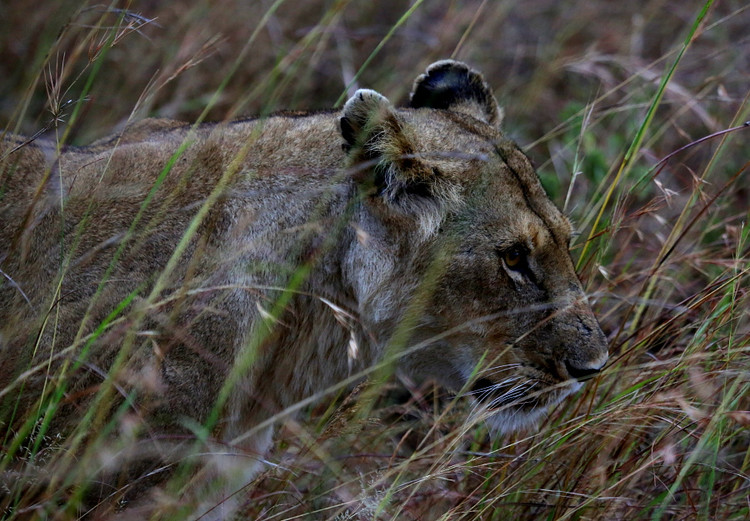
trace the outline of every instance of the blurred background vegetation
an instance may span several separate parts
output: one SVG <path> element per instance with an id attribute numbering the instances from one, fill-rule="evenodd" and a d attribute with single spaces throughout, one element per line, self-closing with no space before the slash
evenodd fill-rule
<path id="1" fill-rule="evenodd" d="M 124 1 L 107 5 L 75 0 L 36 2 L 5 0 L 0 11 L 0 130 L 64 139 L 67 144 L 84 145 L 144 117 L 223 120 L 280 110 L 323 109 L 338 106 L 355 87 L 374 88 L 398 104 L 406 104 L 412 80 L 435 60 L 454 57 L 483 72 L 506 113 L 504 130 L 529 152 L 549 193 L 580 227 L 573 254 L 576 259 L 591 236 L 579 266 L 611 344 L 612 360 L 606 372 L 581 395 L 553 414 L 540 431 L 493 441 L 482 427 L 461 428 L 462 414 L 445 414 L 417 391 L 405 404 L 386 400 L 353 433 L 326 422 L 340 413 L 323 407 L 310 412 L 313 422 L 287 425 L 274 459 L 283 467 L 261 477 L 248 494 L 247 514 L 250 518 L 381 519 L 749 519 L 750 331 L 747 290 L 750 131 L 741 129 L 689 147 L 661 163 L 670 154 L 700 138 L 750 121 L 750 5 L 744 0 L 523 1 L 222 0 Z M 687 41 L 689 45 L 664 90 L 658 87 Z M 640 130 L 642 139 L 620 177 L 615 176 Z M 688 41 L 702 10 L 708 11 Z"/>

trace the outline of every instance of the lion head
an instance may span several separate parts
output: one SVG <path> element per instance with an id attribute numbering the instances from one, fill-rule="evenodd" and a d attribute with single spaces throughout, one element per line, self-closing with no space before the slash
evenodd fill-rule
<path id="1" fill-rule="evenodd" d="M 365 325 L 385 351 L 402 348 L 401 364 L 408 374 L 421 378 L 434 378 L 449 388 L 471 394 L 494 413 L 491 422 L 504 431 L 532 424 L 552 405 L 579 389 L 582 381 L 599 371 L 607 360 L 607 341 L 590 307 L 569 254 L 572 227 L 568 220 L 548 198 L 528 157 L 499 130 L 503 113 L 481 75 L 459 62 L 447 60 L 435 63 L 415 81 L 408 109 L 397 110 L 379 93 L 360 89 L 347 103 L 339 123 L 362 199 L 359 221 L 367 241 L 360 241 L 348 254 L 347 265 Z"/>

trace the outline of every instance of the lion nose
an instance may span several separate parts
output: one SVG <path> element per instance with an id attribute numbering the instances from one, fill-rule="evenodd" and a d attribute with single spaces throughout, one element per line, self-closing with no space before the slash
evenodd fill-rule
<path id="1" fill-rule="evenodd" d="M 595 365 L 582 366 L 573 365 L 570 361 L 566 360 L 564 363 L 566 370 L 570 377 L 580 381 L 584 381 L 591 378 L 601 370 L 605 363 L 596 362 Z"/>

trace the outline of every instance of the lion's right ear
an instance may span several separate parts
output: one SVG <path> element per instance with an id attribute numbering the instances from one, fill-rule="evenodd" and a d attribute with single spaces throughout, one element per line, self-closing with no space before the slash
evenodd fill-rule
<path id="1" fill-rule="evenodd" d="M 340 122 L 341 132 L 346 142 L 345 148 L 348 152 L 357 151 L 371 156 L 378 146 L 377 141 L 383 137 L 383 127 L 391 127 L 393 131 L 399 131 L 397 121 L 390 101 L 377 92 L 369 89 L 359 89 L 345 104 Z"/>
<path id="2" fill-rule="evenodd" d="M 396 111 L 388 99 L 373 90 L 359 89 L 345 104 L 340 121 L 341 134 L 345 140 L 344 148 L 355 171 L 353 175 L 365 193 L 383 196 L 389 203 L 404 202 L 411 197 L 430 198 L 434 193 L 439 180 L 432 169 L 423 164 L 415 152 L 413 145 Z"/>

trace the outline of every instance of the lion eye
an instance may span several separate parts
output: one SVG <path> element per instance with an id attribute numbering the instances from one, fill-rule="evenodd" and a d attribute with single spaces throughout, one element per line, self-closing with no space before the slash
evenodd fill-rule
<path id="1" fill-rule="evenodd" d="M 524 264 L 525 254 L 523 250 L 519 247 L 514 247 L 505 251 L 503 255 L 503 259 L 507 267 L 511 269 L 518 270 L 522 268 Z"/>

